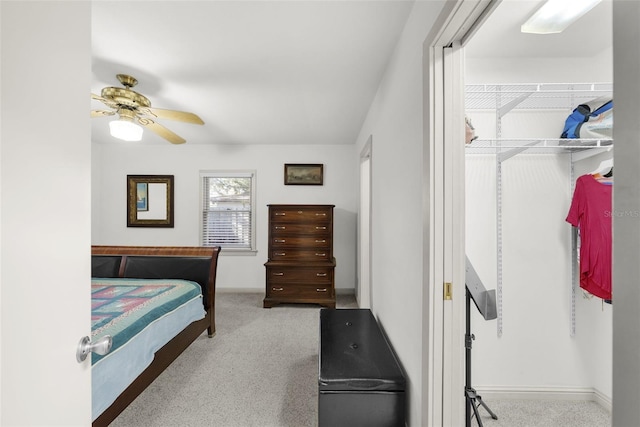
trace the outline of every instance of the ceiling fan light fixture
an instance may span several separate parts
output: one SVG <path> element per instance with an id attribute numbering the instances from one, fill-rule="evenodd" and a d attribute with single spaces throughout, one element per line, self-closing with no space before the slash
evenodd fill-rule
<path id="1" fill-rule="evenodd" d="M 155 119 L 168 119 L 187 123 L 203 125 L 202 119 L 195 114 L 182 111 L 154 108 L 151 107 L 151 103 L 148 98 L 130 89 L 137 84 L 137 80 L 129 75 L 118 74 L 117 78 L 123 84 L 124 88 L 106 87 L 101 90 L 101 96 L 91 93 L 91 98 L 102 102 L 113 111 L 107 110 L 91 110 L 91 117 L 113 116 L 117 114 L 118 120 L 110 122 L 110 132 L 113 137 L 127 141 L 140 141 L 142 137 L 143 127 L 174 144 L 184 144 L 186 140 L 156 121 Z"/>
<path id="2" fill-rule="evenodd" d="M 521 32 L 525 33 L 540 34 L 549 34 L 560 33 L 570 25 L 597 5 L 602 0 L 547 0 L 547 2 L 530 17 L 521 27 Z"/>
<path id="3" fill-rule="evenodd" d="M 116 138 L 126 141 L 139 141 L 142 139 L 143 129 L 142 127 L 130 121 L 120 119 L 109 122 L 110 131 L 111 135 Z"/>

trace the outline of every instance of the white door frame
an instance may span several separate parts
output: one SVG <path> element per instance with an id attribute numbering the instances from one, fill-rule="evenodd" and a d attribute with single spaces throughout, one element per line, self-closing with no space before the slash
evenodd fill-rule
<path id="1" fill-rule="evenodd" d="M 449 0 L 423 45 L 424 104 L 424 172 L 423 176 L 425 237 L 424 244 L 425 261 L 423 273 L 424 288 L 423 299 L 423 397 L 422 425 L 464 425 L 465 404 L 464 395 L 464 346 L 465 266 L 464 229 L 465 223 L 464 200 L 464 45 L 501 0 Z M 449 283 L 451 291 L 450 296 L 445 293 Z"/>
<path id="2" fill-rule="evenodd" d="M 360 154 L 360 204 L 358 220 L 358 275 L 357 300 L 359 308 L 372 308 L 371 263 L 371 253 L 372 249 L 371 240 L 372 235 L 371 228 L 371 217 L 372 213 L 371 206 L 371 197 L 372 193 L 371 189 L 372 177 L 371 173 L 372 163 L 372 136 L 369 137 Z"/>
<path id="3" fill-rule="evenodd" d="M 431 348 L 425 356 L 430 357 L 427 361 L 430 372 L 428 396 L 432 396 L 427 407 L 428 425 L 462 425 L 464 410 L 463 392 L 464 388 L 464 238 L 464 113 L 462 107 L 462 88 L 458 83 L 462 69 L 460 47 L 455 46 L 434 48 L 431 52 L 433 94 L 431 116 L 434 127 L 429 148 L 429 169 L 430 194 L 429 225 L 431 237 L 428 241 L 429 262 L 426 268 L 428 286 L 426 291 L 428 310 L 431 314 L 430 319 L 424 319 L 431 323 L 429 344 Z"/>

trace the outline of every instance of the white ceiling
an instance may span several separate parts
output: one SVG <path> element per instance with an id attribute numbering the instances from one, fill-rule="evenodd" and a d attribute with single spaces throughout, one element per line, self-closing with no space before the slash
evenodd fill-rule
<path id="1" fill-rule="evenodd" d="M 545 2 L 541 0 L 502 0 L 498 7 L 490 16 L 466 46 L 466 56 L 472 58 L 537 58 L 541 57 L 552 58 L 569 58 L 574 57 L 587 58 L 595 56 L 612 47 L 612 0 L 604 0 L 561 33 L 541 35 L 520 33 L 520 26 Z"/>
<path id="2" fill-rule="evenodd" d="M 201 126 L 165 120 L 158 121 L 187 140 L 187 144 L 353 144 L 373 99 L 387 63 L 412 7 L 413 1 L 94 1 L 92 25 L 93 77 L 91 92 L 99 95 L 102 88 L 108 86 L 121 87 L 115 75 L 121 73 L 133 75 L 140 83 L 133 89 L 148 97 L 153 107 L 193 112 L 200 116 L 206 124 Z M 98 142 L 115 142 L 108 132 L 108 123 L 113 117 L 92 118 L 92 139 Z M 142 143 L 165 144 L 165 140 L 146 130 Z M 91 108 L 98 109 L 105 106 L 93 99 Z"/>
<path id="3" fill-rule="evenodd" d="M 98 95 L 104 86 L 120 86 L 115 74 L 129 74 L 139 80 L 135 90 L 149 98 L 153 107 L 193 112 L 205 120 L 202 126 L 166 120 L 157 121 L 187 140 L 187 144 L 354 144 L 390 57 L 413 5 L 413 1 L 394 0 L 320 1 L 162 1 L 138 0 L 134 1 L 93 1 L 92 36 L 92 92 Z M 583 56 L 611 46 L 611 0 L 607 0 L 560 35 L 540 36 L 520 34 L 519 25 L 539 6 L 540 0 L 504 0 L 467 46 L 467 56 L 490 57 Z M 104 143 L 118 142 L 108 132 L 109 117 L 92 118 L 92 140 Z M 141 144 L 169 144 L 165 140 L 146 130 Z M 431 2 L 434 15 L 438 13 L 443 3 L 430 0 L 417 0 Z M 93 99 L 92 109 L 101 109 L 104 105 Z"/>

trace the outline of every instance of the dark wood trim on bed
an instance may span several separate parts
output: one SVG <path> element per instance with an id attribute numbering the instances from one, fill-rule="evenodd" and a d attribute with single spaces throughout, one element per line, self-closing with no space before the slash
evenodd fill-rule
<path id="1" fill-rule="evenodd" d="M 220 247 L 180 247 L 176 246 L 168 247 L 134 246 L 92 246 L 92 256 L 120 256 L 119 277 L 125 277 L 127 257 L 144 256 L 148 257 L 201 258 L 211 259 L 206 289 L 207 294 L 205 307 L 206 317 L 192 323 L 170 341 L 166 345 L 156 352 L 153 362 L 118 397 L 111 406 L 107 409 L 92 423 L 92 427 L 98 427 L 107 426 L 149 385 L 197 338 L 207 329 L 209 338 L 215 334 L 215 286 L 218 256 L 220 251 Z M 165 277 L 169 278 L 181 278 L 179 277 Z"/>

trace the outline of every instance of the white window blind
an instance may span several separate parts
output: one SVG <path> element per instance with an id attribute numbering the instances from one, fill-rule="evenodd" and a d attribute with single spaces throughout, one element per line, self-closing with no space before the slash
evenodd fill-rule
<path id="1" fill-rule="evenodd" d="M 202 246 L 220 246 L 227 249 L 248 250 L 254 250 L 254 237 L 255 223 L 254 206 L 255 172 L 201 172 L 202 188 Z"/>

